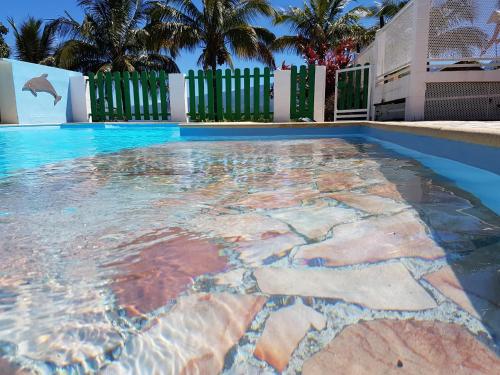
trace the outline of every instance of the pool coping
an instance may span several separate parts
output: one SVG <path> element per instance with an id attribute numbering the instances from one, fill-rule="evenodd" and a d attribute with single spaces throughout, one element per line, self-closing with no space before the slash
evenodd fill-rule
<path id="1" fill-rule="evenodd" d="M 402 132 L 417 135 L 428 136 L 494 147 L 500 147 L 500 122 L 401 122 L 354 121 L 342 121 L 340 122 L 306 122 L 272 123 L 239 122 L 209 123 L 182 123 L 178 125 L 182 129 L 217 129 L 259 128 L 263 129 L 270 128 L 337 128 L 359 126 L 384 130 Z"/>

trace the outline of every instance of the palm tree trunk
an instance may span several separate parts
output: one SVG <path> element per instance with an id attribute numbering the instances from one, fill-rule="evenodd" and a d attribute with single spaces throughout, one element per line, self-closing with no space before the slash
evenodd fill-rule
<path id="1" fill-rule="evenodd" d="M 215 120 L 216 121 L 222 121 L 222 119 L 219 119 L 217 110 L 218 106 L 217 89 L 216 85 L 217 85 L 216 75 L 217 67 L 217 63 L 214 57 L 211 61 L 210 68 L 211 68 L 213 73 L 212 75 L 213 83 L 212 88 L 213 86 L 213 96 L 214 100 L 213 102 L 214 108 L 212 109 L 214 114 Z"/>

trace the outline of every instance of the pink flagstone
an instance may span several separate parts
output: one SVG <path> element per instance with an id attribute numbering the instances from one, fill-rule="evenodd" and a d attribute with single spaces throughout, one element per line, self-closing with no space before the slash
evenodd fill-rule
<path id="1" fill-rule="evenodd" d="M 227 285 L 232 287 L 236 287 L 240 285 L 242 282 L 243 277 L 245 272 L 245 268 L 237 268 L 224 273 L 219 274 L 215 276 L 215 280 L 216 284 L 223 285 Z"/>
<path id="2" fill-rule="evenodd" d="M 407 320 L 403 321 L 391 320 L 380 320 L 378 321 L 362 322 L 346 328 L 321 351 L 305 361 L 303 368 L 303 375 L 353 374 L 366 375 L 407 374 L 411 375 L 432 374 L 438 375 L 495 374 L 500 367 L 500 359 L 490 350 L 463 327 L 457 325 L 438 322 Z"/>
<path id="3" fill-rule="evenodd" d="M 490 311 L 494 309 L 500 309 L 500 274 L 497 266 L 493 266 L 485 269 L 480 269 L 468 273 L 460 272 L 457 274 L 449 265 L 435 272 L 427 275 L 424 278 L 442 293 L 471 314 L 480 319 L 483 317 L 483 311 Z"/>
<path id="4" fill-rule="evenodd" d="M 331 172 L 321 174 L 317 177 L 316 181 L 318 188 L 321 192 L 327 192 L 336 191 L 349 190 L 363 186 L 367 183 L 354 173 L 346 172 Z"/>
<path id="5" fill-rule="evenodd" d="M 404 310 L 413 311 L 433 308 L 437 306 L 435 301 L 431 297 L 412 277 L 406 268 L 400 263 L 381 264 L 360 269 L 348 269 L 340 270 L 320 268 L 277 268 L 273 267 L 259 268 L 254 271 L 254 275 L 262 292 L 271 295 L 292 295 L 318 297 L 344 300 L 348 302 L 359 304 L 373 309 L 388 310 Z"/>
<path id="6" fill-rule="evenodd" d="M 219 374 L 223 368 L 226 354 L 239 340 L 243 335 L 256 314 L 267 300 L 263 296 L 231 294 L 227 293 L 216 293 L 214 294 L 199 294 L 181 297 L 171 311 L 160 316 L 152 327 L 144 332 L 132 338 L 119 361 L 113 363 L 105 370 L 103 374 L 137 374 L 141 373 L 156 374 L 194 374 L 204 375 Z"/>
<path id="7" fill-rule="evenodd" d="M 320 193 L 312 189 L 282 189 L 278 190 L 258 192 L 250 194 L 238 202 L 237 205 L 255 209 L 269 209 L 286 208 L 300 205 L 302 201 L 310 199 L 318 195 Z"/>
<path id="8" fill-rule="evenodd" d="M 336 206 L 318 205 L 290 209 L 279 212 L 273 212 L 270 214 L 273 218 L 281 220 L 293 227 L 296 231 L 312 240 L 321 240 L 326 236 L 333 226 L 356 220 L 359 216 L 355 210 Z"/>
<path id="9" fill-rule="evenodd" d="M 313 259 L 320 258 L 329 266 L 336 266 L 379 261 L 387 259 L 405 257 L 418 257 L 428 259 L 435 259 L 445 256 L 445 251 L 433 241 L 427 233 L 425 226 L 412 211 L 406 211 L 390 216 L 383 216 L 373 217 L 347 224 L 336 226 L 333 230 L 332 237 L 322 242 L 300 247 L 296 254 L 294 259 L 306 262 Z"/>
<path id="10" fill-rule="evenodd" d="M 22 369 L 18 366 L 10 362 L 6 359 L 0 357 L 0 375 L 28 375 L 32 374 L 35 375 L 35 373 L 26 369 Z"/>
<path id="11" fill-rule="evenodd" d="M 287 225 L 277 220 L 255 213 L 247 213 L 243 214 L 204 215 L 193 220 L 189 225 L 198 232 L 210 234 L 216 237 L 221 237 L 228 241 L 233 242 L 257 240 L 261 239 L 266 233 L 271 232 L 278 234 L 288 233 L 289 229 Z"/>
<path id="12" fill-rule="evenodd" d="M 300 301 L 293 305 L 286 307 L 272 313 L 266 322 L 264 330 L 262 335 L 257 342 L 254 354 L 256 357 L 267 362 L 278 371 L 281 372 L 285 369 L 293 352 L 301 340 L 312 327 L 317 330 L 322 330 L 326 325 L 326 320 L 324 316 L 313 309 L 304 305 Z"/>
<path id="13" fill-rule="evenodd" d="M 396 201 L 401 201 L 403 199 L 395 184 L 388 182 L 386 183 L 378 184 L 370 186 L 365 189 L 367 193 L 376 195 L 387 198 L 392 199 Z"/>
<path id="14" fill-rule="evenodd" d="M 284 234 L 273 232 L 266 232 L 261 237 L 261 239 L 252 241 L 241 241 L 236 249 L 241 253 L 240 258 L 246 263 L 250 265 L 262 265 L 262 261 L 272 256 L 282 256 L 296 246 L 304 244 L 305 242 L 301 237 L 291 232 L 285 233 Z"/>
<path id="15" fill-rule="evenodd" d="M 391 199 L 382 197 L 376 195 L 347 192 L 340 193 L 334 193 L 330 195 L 332 198 L 342 202 L 347 205 L 357 209 L 359 209 L 371 214 L 385 214 L 399 211 L 409 207 Z"/>
<path id="16" fill-rule="evenodd" d="M 199 237 L 191 233 L 184 232 L 179 229 L 174 229 L 165 233 L 161 232 L 148 235 L 135 240 L 130 244 L 143 246 L 138 255 L 128 257 L 121 262 L 111 264 L 122 272 L 114 280 L 111 286 L 118 299 L 118 303 L 126 307 L 131 314 L 145 313 L 156 309 L 166 304 L 189 286 L 194 278 L 203 274 L 223 271 L 226 266 L 226 258 L 219 256 L 219 246 L 210 241 Z"/>

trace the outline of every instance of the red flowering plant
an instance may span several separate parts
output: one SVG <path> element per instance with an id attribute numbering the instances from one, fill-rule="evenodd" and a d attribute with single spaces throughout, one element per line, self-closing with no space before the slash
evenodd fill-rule
<path id="1" fill-rule="evenodd" d="M 335 90 L 335 79 L 337 70 L 345 68 L 349 65 L 353 58 L 353 51 L 356 45 L 350 40 L 345 40 L 333 49 L 330 49 L 325 46 L 320 47 L 319 51 L 309 47 L 306 48 L 304 54 L 304 58 L 307 64 L 314 64 L 324 66 L 326 66 L 326 96 L 327 98 L 333 94 Z"/>
<path id="2" fill-rule="evenodd" d="M 308 45 L 303 45 L 299 47 L 303 52 L 303 58 L 308 65 L 314 64 L 315 65 L 326 66 L 326 119 L 331 119 L 333 116 L 335 85 L 336 72 L 340 69 L 346 68 L 352 61 L 354 56 L 355 44 L 352 40 L 347 39 L 335 47 L 324 45 L 318 45 L 314 46 Z M 292 67 L 283 62 L 281 66 L 281 70 L 288 70 Z"/>

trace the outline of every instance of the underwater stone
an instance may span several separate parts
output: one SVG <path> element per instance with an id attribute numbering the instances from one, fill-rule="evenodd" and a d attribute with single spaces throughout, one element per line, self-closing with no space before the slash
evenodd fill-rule
<path id="1" fill-rule="evenodd" d="M 411 276 L 407 269 L 399 263 L 392 263 L 372 266 L 363 269 L 345 270 L 337 270 L 321 268 L 276 268 L 270 267 L 255 269 L 254 274 L 263 293 L 275 295 L 288 295 L 311 296 L 344 300 L 348 302 L 359 304 L 373 309 L 388 310 L 408 310 L 413 311 L 434 308 L 437 304 L 431 297 Z"/>
<path id="2" fill-rule="evenodd" d="M 363 194 L 348 192 L 331 193 L 330 197 L 352 207 L 366 212 L 372 214 L 388 214 L 393 212 L 401 211 L 409 206 L 398 202 L 391 199 L 369 194 Z"/>
<path id="3" fill-rule="evenodd" d="M 256 357 L 267 362 L 277 370 L 281 372 L 285 369 L 293 352 L 299 343 L 312 326 L 317 330 L 322 330 L 326 325 L 326 320 L 324 316 L 310 307 L 306 306 L 301 302 L 298 302 L 293 305 L 286 307 L 272 313 L 266 322 L 262 336 L 258 339 L 254 353 Z"/>
<path id="4" fill-rule="evenodd" d="M 321 351 L 305 361 L 303 368 L 303 375 L 346 374 L 373 375 L 397 374 L 401 373 L 418 375 L 423 374 L 493 374 L 500 367 L 500 359 L 462 326 L 438 322 L 408 320 L 404 321 L 380 320 L 376 321 L 363 322 L 347 327 Z"/>
<path id="5" fill-rule="evenodd" d="M 263 233 L 260 240 L 252 241 L 246 241 L 238 243 L 237 251 L 241 253 L 240 258 L 249 265 L 258 266 L 262 265 L 262 261 L 272 256 L 282 256 L 296 246 L 304 244 L 305 242 L 301 237 L 291 232 L 282 234 L 280 233 L 270 231 L 270 232 Z"/>
<path id="6" fill-rule="evenodd" d="M 476 263 L 471 270 L 460 266 L 460 264 L 456 264 L 452 266 L 447 266 L 433 273 L 426 275 L 424 279 L 463 309 L 482 321 L 485 326 L 490 329 L 490 333 L 495 341 L 500 340 L 500 274 L 498 266 L 494 265 L 480 269 L 478 268 L 479 262 Z"/>
<path id="7" fill-rule="evenodd" d="M 319 191 L 311 189 L 282 189 L 278 190 L 257 192 L 250 194 L 236 203 L 237 206 L 242 206 L 255 209 L 271 209 L 286 208 L 300 205 L 303 200 L 307 200 L 315 197 L 320 194 Z"/>
<path id="8" fill-rule="evenodd" d="M 281 234 L 289 232 L 288 226 L 277 220 L 261 215 L 254 213 L 247 213 L 243 214 L 207 215 L 195 218 L 190 224 L 191 227 L 202 233 L 210 233 L 212 236 L 221 237 L 230 242 L 235 242 L 257 240 L 261 239 L 263 234 L 268 232 L 281 233 Z"/>
<path id="9" fill-rule="evenodd" d="M 350 190 L 354 188 L 358 188 L 366 185 L 366 181 L 365 181 L 358 176 L 352 173 L 340 171 L 338 172 L 321 173 L 316 179 L 316 182 L 319 190 L 322 192 L 341 191 L 346 190 Z"/>
<path id="10" fill-rule="evenodd" d="M 210 241 L 199 237 L 189 232 L 184 232 L 179 229 L 175 229 L 162 233 L 154 233 L 132 241 L 135 246 L 142 246 L 139 254 L 128 257 L 116 264 L 112 264 L 122 272 L 113 280 L 112 289 L 117 297 L 119 304 L 125 306 L 132 315 L 150 312 L 168 303 L 189 286 L 194 278 L 203 274 L 223 271 L 227 265 L 225 257 L 219 256 L 219 246 Z"/>
<path id="11" fill-rule="evenodd" d="M 408 257 L 418 257 L 428 259 L 434 259 L 446 256 L 445 251 L 434 242 L 427 233 L 425 226 L 412 211 L 406 211 L 395 215 L 374 217 L 333 227 L 333 237 L 322 242 L 300 247 L 296 254 L 294 259 L 306 262 L 318 258 L 323 259 L 325 264 L 331 266 L 336 266 L 379 261 L 393 258 Z"/>
<path id="12" fill-rule="evenodd" d="M 352 221 L 359 217 L 355 210 L 340 207 L 320 206 L 309 206 L 305 207 L 291 209 L 284 211 L 271 213 L 270 215 L 275 218 L 284 221 L 296 230 L 296 231 L 312 240 L 320 240 L 325 237 L 333 226 Z"/>
<path id="13" fill-rule="evenodd" d="M 235 345 L 243 335 L 256 314 L 266 302 L 266 298 L 262 296 L 221 293 L 212 294 L 198 294 L 181 297 L 171 311 L 159 316 L 154 324 L 146 331 L 132 338 L 127 345 L 122 358 L 105 369 L 104 374 L 121 374 L 125 373 L 136 374 L 142 373 L 159 374 L 199 374 L 207 375 L 220 373 L 223 369 L 225 356 L 229 349 Z"/>

